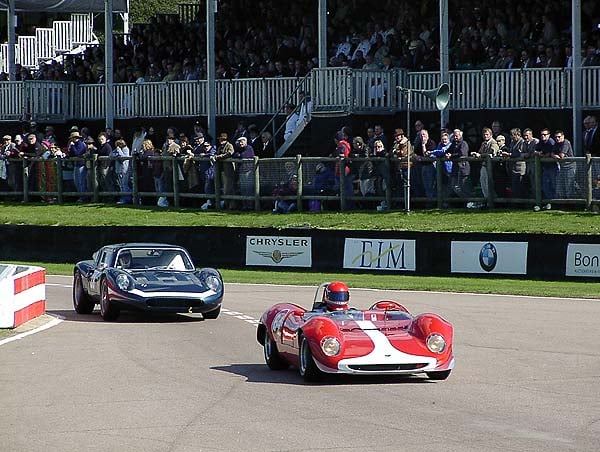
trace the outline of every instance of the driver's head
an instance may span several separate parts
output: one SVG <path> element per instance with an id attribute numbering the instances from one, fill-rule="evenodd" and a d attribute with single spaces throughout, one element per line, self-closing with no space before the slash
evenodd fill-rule
<path id="1" fill-rule="evenodd" d="M 347 310 L 350 296 L 348 286 L 344 283 L 339 281 L 335 281 L 330 283 L 325 287 L 323 295 L 323 301 L 326 305 L 328 310 L 332 311 L 343 310 Z"/>
<path id="2" fill-rule="evenodd" d="M 128 268 L 131 266 L 132 260 L 132 256 L 130 251 L 126 250 L 127 251 L 122 251 L 119 255 L 118 261 L 120 266 L 123 268 Z"/>

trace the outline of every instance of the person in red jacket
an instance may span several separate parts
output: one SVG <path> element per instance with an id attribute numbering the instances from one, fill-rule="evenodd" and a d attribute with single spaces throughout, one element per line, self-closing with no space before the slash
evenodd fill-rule
<path id="1" fill-rule="evenodd" d="M 343 187 L 346 197 L 350 197 L 353 196 L 353 182 L 350 168 L 348 160 L 351 151 L 351 147 L 344 132 L 340 131 L 337 131 L 334 138 L 334 141 L 336 145 L 336 149 L 332 156 L 340 159 L 340 161 L 336 163 L 335 171 L 336 179 L 336 183 L 339 187 L 341 168 L 344 170 L 343 181 Z M 352 201 L 348 200 L 346 205 L 350 208 L 353 206 Z"/>

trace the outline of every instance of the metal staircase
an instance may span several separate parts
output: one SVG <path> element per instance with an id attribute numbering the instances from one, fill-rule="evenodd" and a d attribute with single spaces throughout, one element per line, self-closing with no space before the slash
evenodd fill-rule
<path id="1" fill-rule="evenodd" d="M 276 157 L 280 157 L 284 156 L 287 151 L 291 148 L 311 121 L 311 115 L 309 114 L 302 118 L 298 121 L 296 127 L 294 131 L 286 141 L 277 149 L 276 153 Z"/>

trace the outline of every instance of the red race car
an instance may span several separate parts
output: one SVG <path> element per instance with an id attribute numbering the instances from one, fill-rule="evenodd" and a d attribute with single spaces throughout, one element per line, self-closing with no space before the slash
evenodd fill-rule
<path id="1" fill-rule="evenodd" d="M 280 370 L 292 366 L 297 367 L 305 381 L 318 381 L 325 373 L 375 375 L 426 374 L 430 380 L 444 380 L 449 376 L 454 366 L 454 357 L 452 349 L 453 329 L 451 324 L 436 314 L 426 313 L 412 316 L 403 305 L 394 301 L 378 301 L 365 311 L 348 307 L 349 295 L 348 287 L 342 281 L 321 284 L 317 290 L 311 311 L 291 303 L 276 303 L 262 315 L 257 331 L 257 340 L 263 346 L 266 364 L 273 370 Z"/>

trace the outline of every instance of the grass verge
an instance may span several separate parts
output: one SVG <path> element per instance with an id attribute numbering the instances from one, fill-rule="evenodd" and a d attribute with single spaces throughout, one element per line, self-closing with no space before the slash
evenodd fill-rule
<path id="1" fill-rule="evenodd" d="M 98 204 L 74 205 L 70 204 L 50 205 L 40 203 L 22 204 L 0 203 L 0 224 L 62 226 L 205 226 L 267 228 L 307 228 L 361 230 L 381 230 L 437 232 L 532 233 L 577 234 L 600 234 L 600 222 L 597 215 L 590 212 L 556 210 L 536 212 L 529 210 L 481 210 L 475 211 L 464 209 L 432 210 L 415 210 L 409 215 L 402 211 L 391 211 L 380 213 L 364 211 L 276 214 L 268 212 L 227 212 L 207 211 L 191 208 L 173 208 L 163 209 L 145 206 L 118 206 Z"/>

